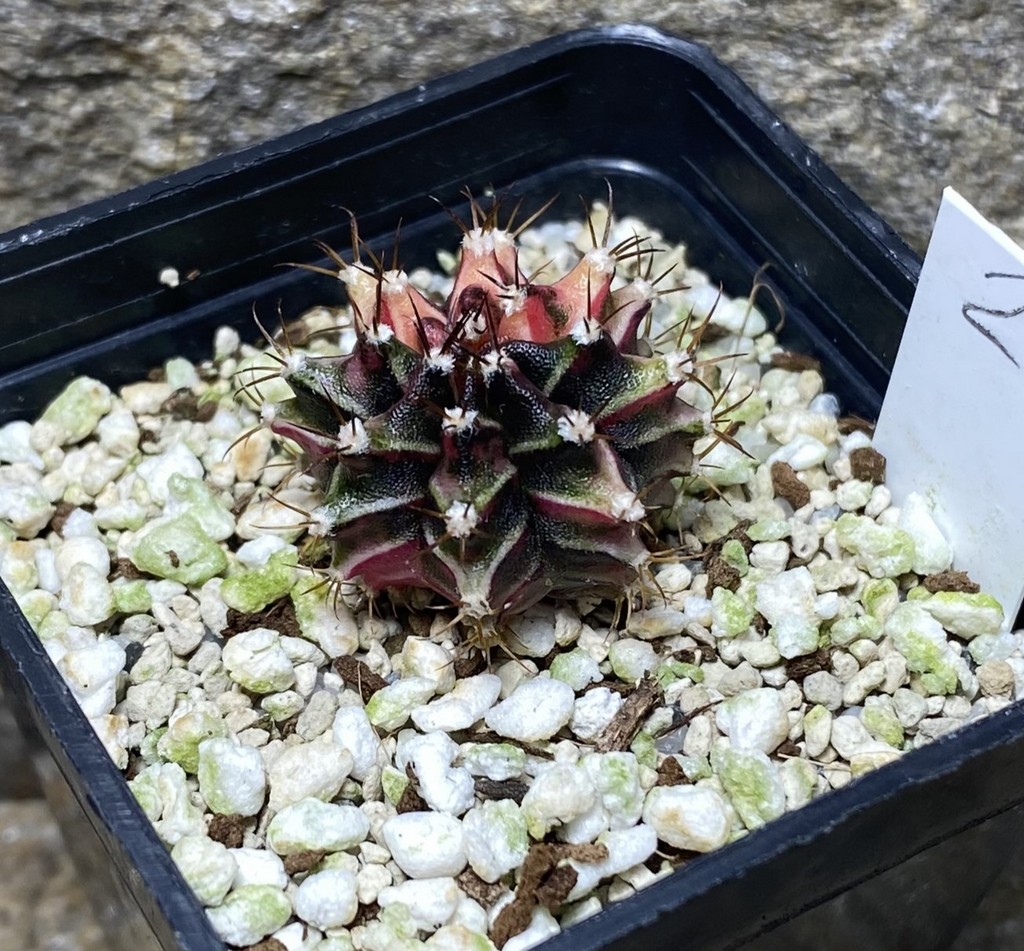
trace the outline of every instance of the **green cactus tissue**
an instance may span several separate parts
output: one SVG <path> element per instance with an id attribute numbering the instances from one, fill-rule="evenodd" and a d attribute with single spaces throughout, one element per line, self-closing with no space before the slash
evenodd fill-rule
<path id="1" fill-rule="evenodd" d="M 277 346 L 281 374 L 294 396 L 262 405 L 263 419 L 273 432 L 301 446 L 303 467 L 320 483 L 324 500 L 308 514 L 308 531 L 333 545 L 332 569 L 341 580 L 359 580 L 371 591 L 422 587 L 451 602 L 476 642 L 489 645 L 502 629 L 502 617 L 523 611 L 544 597 L 602 593 L 619 596 L 643 575 L 656 540 L 647 519 L 667 478 L 690 472 L 694 439 L 713 430 L 713 419 L 679 397 L 680 387 L 693 377 L 698 332 L 689 334 L 686 348 L 654 354 L 637 335 L 659 290 L 651 266 L 656 251 L 638 234 L 609 247 L 610 212 L 599 236 L 591 220 L 592 247 L 560 280 L 545 284 L 522 272 L 512 223 L 499 227 L 497 201 L 486 211 L 473 201 L 471 224 L 465 225 L 453 288 L 442 306 L 424 296 L 401 270 L 385 268 L 373 254 L 347 262 L 328 248 L 337 276 L 346 286 L 357 334 L 351 354 L 311 358 Z M 613 291 L 616 267 L 629 260 L 638 276 Z"/>

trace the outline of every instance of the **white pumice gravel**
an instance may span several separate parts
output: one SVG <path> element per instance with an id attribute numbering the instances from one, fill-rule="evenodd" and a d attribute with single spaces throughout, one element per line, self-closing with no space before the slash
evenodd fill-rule
<path id="1" fill-rule="evenodd" d="M 370 827 L 369 818 L 354 805 L 325 803 L 317 799 L 308 798 L 285 807 L 272 818 L 266 832 L 266 844 L 279 855 L 289 855 L 306 851 L 342 852 L 356 846 L 365 839 Z"/>
<path id="2" fill-rule="evenodd" d="M 224 941 L 241 948 L 272 937 L 291 951 L 383 951 L 387 948 L 485 951 L 526 865 L 551 850 L 578 875 L 557 913 L 526 904 L 504 951 L 522 951 L 671 871 L 688 852 L 710 852 L 950 731 L 1024 697 L 1024 632 L 1011 632 L 1000 604 L 971 584 L 932 516 L 926 489 L 899 500 L 881 481 L 884 465 L 866 433 L 844 419 L 819 372 L 785 354 L 760 308 L 726 296 L 676 246 L 665 253 L 688 289 L 655 299 L 649 338 L 659 348 L 689 310 L 724 333 L 700 353 L 719 362 L 700 372 L 712 390 L 729 377 L 740 402 L 731 412 L 733 446 L 703 436 L 694 477 L 675 482 L 676 498 L 656 523 L 677 560 L 655 565 L 648 590 L 619 605 L 588 598 L 538 606 L 511 621 L 507 642 L 474 668 L 451 615 L 422 598 L 393 606 L 299 566 L 309 545 L 300 514 L 321 502 L 311 478 L 293 473 L 287 450 L 257 426 L 260 408 L 244 384 L 274 366 L 265 354 L 222 327 L 207 361 L 168 360 L 162 377 L 111 390 L 100 381 L 80 377 L 58 394 L 39 420 L 0 426 L 0 574 Z M 585 226 L 555 223 L 523 233 L 520 263 L 525 274 L 549 260 L 571 262 L 591 246 Z M 314 355 L 340 354 L 353 344 L 351 313 L 317 307 L 301 319 Z M 428 293 L 447 294 L 451 277 L 420 270 L 410 279 Z M 628 218 L 614 225 L 611 243 L 651 230 Z M 289 398 L 284 378 L 259 384 L 265 401 Z M 705 411 L 714 398 L 694 382 L 682 394 Z M 646 715 L 630 719 L 631 698 L 647 695 Z"/>
<path id="3" fill-rule="evenodd" d="M 513 800 L 484 801 L 469 811 L 463 818 L 463 826 L 465 833 L 465 848 L 470 866 L 483 881 L 493 883 L 522 864 L 529 849 L 530 841 L 527 829 L 527 822 L 520 808 Z"/>
<path id="4" fill-rule="evenodd" d="M 586 896 L 603 880 L 624 872 L 648 860 L 657 848 L 658 838 L 655 829 L 643 822 L 626 829 L 611 830 L 598 835 L 596 841 L 607 850 L 607 858 L 594 862 L 584 862 L 570 859 L 569 863 L 577 870 L 577 881 L 567 898 L 570 902 Z"/>
<path id="5" fill-rule="evenodd" d="M 468 862 L 464 826 L 458 819 L 446 814 L 422 811 L 392 816 L 383 823 L 381 831 L 383 841 L 401 870 L 410 878 L 433 878 L 458 875 Z"/>
<path id="6" fill-rule="evenodd" d="M 171 855 L 185 879 L 205 905 L 215 906 L 221 903 L 234 883 L 238 867 L 235 859 L 224 845 L 211 839 L 206 834 L 183 836 L 172 848 Z"/>
<path id="7" fill-rule="evenodd" d="M 272 885 L 244 885 L 232 889 L 224 901 L 208 910 L 208 916 L 215 929 L 228 944 L 243 947 L 254 944 L 286 924 L 292 913 L 292 904 L 287 894 Z"/>
<path id="8" fill-rule="evenodd" d="M 273 812 L 278 813 L 286 807 L 309 798 L 329 801 L 335 798 L 340 790 L 354 763 L 353 755 L 346 749 L 338 745 L 328 736 L 326 740 L 289 746 L 278 754 L 267 770 L 270 790 L 267 804 Z"/>
<path id="9" fill-rule="evenodd" d="M 538 677 L 520 683 L 510 695 L 490 710 L 484 718 L 487 726 L 504 737 L 525 742 L 533 742 L 550 739 L 571 719 L 575 699 L 574 690 L 565 682 L 551 678 Z"/>
<path id="10" fill-rule="evenodd" d="M 222 737 L 203 740 L 198 746 L 197 780 L 199 792 L 212 814 L 247 817 L 256 815 L 263 806 L 266 793 L 267 777 L 262 758 L 257 750 L 241 745 L 235 740 Z"/>
<path id="11" fill-rule="evenodd" d="M 454 878 L 448 877 L 409 879 L 399 885 L 384 887 L 378 895 L 378 903 L 383 909 L 393 905 L 402 905 L 408 912 L 419 930 L 432 932 L 448 922 L 456 912 L 461 892 Z"/>
<path id="12" fill-rule="evenodd" d="M 733 822 L 733 811 L 725 797 L 715 789 L 697 785 L 657 787 L 651 791 L 644 804 L 643 820 L 656 831 L 658 839 L 678 848 L 706 853 L 728 842 Z"/>
<path id="13" fill-rule="evenodd" d="M 236 868 L 233 886 L 237 888 L 242 885 L 251 884 L 271 885 L 283 890 L 287 887 L 289 880 L 283 861 L 277 854 L 264 848 L 238 847 L 229 850 L 236 863 Z"/>
<path id="14" fill-rule="evenodd" d="M 306 876 L 293 895 L 295 913 L 306 923 L 323 930 L 339 928 L 349 924 L 356 915 L 359 906 L 356 875 L 351 871 L 343 869 L 329 869 Z"/>
<path id="15" fill-rule="evenodd" d="M 424 732 L 439 731 L 454 732 L 468 729 L 481 719 L 497 700 L 501 689 L 501 679 L 492 674 L 482 674 L 466 678 L 456 683 L 448 693 L 413 711 L 412 720 L 416 727 Z"/>
<path id="16" fill-rule="evenodd" d="M 451 765 L 459 753 L 459 747 L 445 732 L 436 731 L 421 735 L 410 730 L 399 733 L 395 764 L 399 770 L 416 777 L 420 795 L 429 807 L 436 812 L 459 816 L 472 807 L 475 801 L 475 792 L 472 774 L 464 767 Z"/>

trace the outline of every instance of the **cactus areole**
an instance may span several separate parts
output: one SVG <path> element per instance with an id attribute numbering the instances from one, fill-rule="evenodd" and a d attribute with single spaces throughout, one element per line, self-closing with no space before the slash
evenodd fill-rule
<path id="1" fill-rule="evenodd" d="M 272 431 L 299 444 L 305 456 L 303 464 L 321 483 L 324 501 L 309 515 L 309 531 L 333 543 L 333 572 L 345 580 L 359 580 L 372 591 L 425 587 L 451 602 L 469 631 L 485 639 L 501 634 L 501 618 L 524 610 L 544 597 L 621 596 L 646 570 L 655 538 L 646 521 L 657 489 L 669 477 L 690 471 L 694 439 L 710 430 L 710 418 L 678 397 L 679 388 L 695 373 L 692 350 L 653 354 L 637 337 L 657 291 L 648 261 L 654 250 L 639 235 L 609 248 L 610 218 L 588 253 L 557 283 L 539 284 L 520 271 L 513 223 L 499 228 L 497 203 L 486 210 L 473 201 L 471 225 L 462 225 L 461 254 L 451 293 L 442 308 L 413 288 L 404 272 L 358 257 L 348 264 L 330 248 L 331 273 L 345 284 L 359 338 L 351 354 L 321 359 L 280 352 L 283 374 L 295 397 L 263 408 Z M 647 262 L 646 274 L 612 290 L 616 265 L 628 259 Z"/>

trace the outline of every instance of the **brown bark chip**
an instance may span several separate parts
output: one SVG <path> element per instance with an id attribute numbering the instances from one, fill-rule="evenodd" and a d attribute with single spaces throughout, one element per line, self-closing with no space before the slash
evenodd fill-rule
<path id="1" fill-rule="evenodd" d="M 786 664 L 786 674 L 788 678 L 800 683 L 810 674 L 829 669 L 831 664 L 832 650 L 822 648 L 813 654 L 795 658 Z"/>
<path id="2" fill-rule="evenodd" d="M 706 567 L 708 580 L 707 584 L 708 590 L 712 591 L 717 588 L 724 588 L 734 592 L 739 586 L 741 578 L 738 570 L 720 557 L 716 556 L 708 560 Z"/>
<path id="3" fill-rule="evenodd" d="M 54 506 L 55 510 L 50 522 L 50 528 L 59 535 L 63 536 L 63 530 L 66 522 L 71 513 L 75 510 L 76 506 L 63 500 L 59 500 Z"/>
<path id="4" fill-rule="evenodd" d="M 863 432 L 868 435 L 874 435 L 875 424 L 855 414 L 845 416 L 840 417 L 837 422 L 838 429 L 841 434 L 846 435 L 855 431 Z"/>
<path id="5" fill-rule="evenodd" d="M 595 748 L 597 752 L 625 751 L 638 732 L 643 721 L 647 715 L 660 700 L 661 690 L 654 678 L 647 674 L 640 682 L 635 689 L 625 700 L 616 714 L 595 740 Z"/>
<path id="6" fill-rule="evenodd" d="M 228 848 L 239 848 L 243 846 L 245 832 L 253 826 L 253 822 L 250 818 L 234 815 L 214 815 L 207 829 L 208 836 Z"/>
<path id="7" fill-rule="evenodd" d="M 347 927 L 351 930 L 366 924 L 374 920 L 379 916 L 380 908 L 376 901 L 365 904 L 360 903 L 355 917 Z"/>
<path id="8" fill-rule="evenodd" d="M 603 861 L 609 857 L 607 847 L 601 844 L 566 844 L 555 845 L 564 857 L 574 859 L 581 862 L 590 863 Z"/>
<path id="9" fill-rule="evenodd" d="M 721 552 L 726 543 L 732 540 L 739 541 L 748 556 L 754 544 L 745 531 L 750 525 L 751 521 L 742 521 L 726 534 L 708 545 L 701 555 L 708 578 L 708 589 L 712 591 L 719 586 L 734 591 L 738 588 L 741 579 L 739 571 L 721 557 Z"/>
<path id="10" fill-rule="evenodd" d="M 183 388 L 174 392 L 160 407 L 160 413 L 164 415 L 170 415 L 172 419 L 194 421 L 203 423 L 210 421 L 217 411 L 218 406 L 217 401 L 207 401 L 201 404 L 197 396 L 189 388 Z"/>
<path id="11" fill-rule="evenodd" d="M 773 488 L 776 494 L 790 503 L 794 509 L 799 509 L 810 503 L 810 490 L 799 478 L 793 468 L 786 462 L 778 461 L 772 464 L 770 471 Z"/>
<path id="12" fill-rule="evenodd" d="M 800 757 L 802 752 L 799 746 L 791 740 L 785 740 L 775 751 L 775 755 L 782 757 Z"/>
<path id="13" fill-rule="evenodd" d="M 535 894 L 537 904 L 546 907 L 550 911 L 554 912 L 570 894 L 578 879 L 578 872 L 570 865 L 561 865 L 555 867 L 544 881 L 538 888 Z"/>
<path id="14" fill-rule="evenodd" d="M 523 782 L 516 780 L 495 781 L 482 777 L 475 780 L 475 792 L 484 799 L 495 800 L 504 800 L 509 799 L 521 804 L 529 787 Z"/>
<path id="15" fill-rule="evenodd" d="M 868 481 L 874 484 L 880 484 L 885 481 L 886 463 L 885 457 L 872 447 L 862 447 L 853 450 L 849 456 L 853 478 L 863 481 Z"/>
<path id="16" fill-rule="evenodd" d="M 493 883 L 486 882 L 469 867 L 468 867 L 456 877 L 457 884 L 466 895 L 478 902 L 481 906 L 487 909 L 494 905 L 501 896 L 507 891 L 506 887 L 499 882 Z"/>
<path id="17" fill-rule="evenodd" d="M 327 853 L 322 850 L 305 850 L 282 857 L 286 874 L 291 875 L 308 872 L 320 863 Z"/>
<path id="18" fill-rule="evenodd" d="M 656 784 L 658 786 L 666 786 L 687 785 L 691 783 L 678 761 L 673 756 L 667 756 L 657 769 L 658 778 Z"/>
<path id="19" fill-rule="evenodd" d="M 301 629 L 294 611 L 294 606 L 289 596 L 285 596 L 269 605 L 261 611 L 248 613 L 229 608 L 227 612 L 227 625 L 223 633 L 224 638 L 229 638 L 239 633 L 260 628 L 266 628 L 276 631 L 283 636 L 301 637 Z"/>
<path id="20" fill-rule="evenodd" d="M 334 661 L 334 667 L 345 683 L 358 689 L 365 704 L 379 690 L 388 685 L 385 680 L 369 668 L 366 663 L 354 657 L 346 655 L 338 658 Z"/>
<path id="21" fill-rule="evenodd" d="M 981 590 L 980 585 L 970 579 L 969 575 L 963 571 L 947 570 L 928 575 L 923 579 L 922 584 L 928 591 L 934 593 L 942 591 L 969 593 L 977 593 Z"/>
<path id="22" fill-rule="evenodd" d="M 810 355 L 786 351 L 772 353 L 770 360 L 772 366 L 790 371 L 799 372 L 806 370 L 821 371 L 821 364 L 818 359 Z"/>
<path id="23" fill-rule="evenodd" d="M 141 571 L 127 558 L 119 558 L 113 564 L 111 573 L 108 577 L 108 581 L 119 577 L 128 580 L 137 580 L 146 577 L 145 573 Z"/>
<path id="24" fill-rule="evenodd" d="M 577 882 L 578 874 L 574 868 L 564 863 L 569 859 L 584 862 L 598 862 L 608 858 L 607 848 L 602 845 L 546 843 L 535 843 L 530 849 L 523 864 L 514 899 L 500 911 L 491 930 L 491 939 L 499 950 L 511 938 L 527 930 L 536 907 L 544 907 L 553 912 L 563 903 Z"/>
<path id="25" fill-rule="evenodd" d="M 513 900 L 502 908 L 490 929 L 490 937 L 495 946 L 499 949 L 503 948 L 509 939 L 525 931 L 532 919 L 533 911 L 537 907 L 534 901 L 517 893 Z"/>
<path id="26" fill-rule="evenodd" d="M 454 665 L 454 671 L 458 681 L 483 672 L 487 670 L 487 660 L 483 653 L 479 651 L 473 651 L 472 653 L 456 659 Z"/>
<path id="27" fill-rule="evenodd" d="M 416 612 L 409 612 L 406 617 L 406 622 L 405 627 L 416 637 L 428 638 L 431 633 L 433 618 Z"/>

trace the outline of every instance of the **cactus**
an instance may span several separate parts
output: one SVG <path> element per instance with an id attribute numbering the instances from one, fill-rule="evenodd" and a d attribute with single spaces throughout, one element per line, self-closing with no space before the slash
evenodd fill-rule
<path id="1" fill-rule="evenodd" d="M 695 333 L 689 348 L 653 355 L 639 336 L 661 278 L 651 279 L 653 249 L 638 235 L 609 248 L 611 208 L 600 238 L 588 218 L 593 246 L 564 277 L 548 285 L 521 273 L 512 221 L 499 226 L 497 201 L 487 210 L 473 200 L 452 291 L 442 307 L 430 301 L 405 276 L 362 248 L 353 223 L 353 262 L 323 245 L 333 267 L 306 266 L 345 283 L 358 338 L 350 355 L 312 358 L 277 347 L 281 373 L 295 396 L 262 409 L 271 430 L 301 446 L 304 467 L 321 485 L 324 501 L 307 516 L 309 533 L 331 540 L 335 576 L 360 582 L 370 590 L 424 588 L 451 602 L 469 630 L 485 640 L 500 633 L 502 618 L 526 609 L 546 596 L 621 595 L 647 570 L 655 538 L 647 519 L 660 485 L 692 468 L 692 442 L 712 429 L 713 420 L 681 399 L 677 392 L 694 374 Z M 613 290 L 613 276 L 621 262 L 632 262 L 638 277 Z"/>

